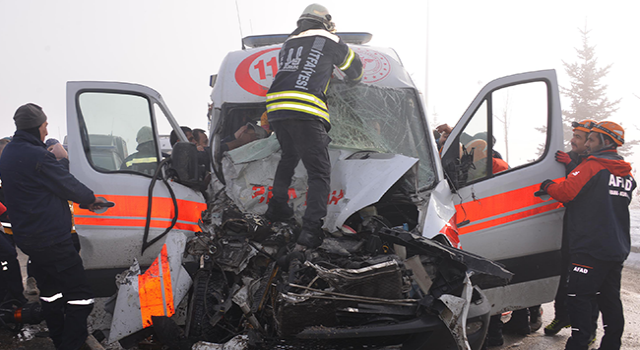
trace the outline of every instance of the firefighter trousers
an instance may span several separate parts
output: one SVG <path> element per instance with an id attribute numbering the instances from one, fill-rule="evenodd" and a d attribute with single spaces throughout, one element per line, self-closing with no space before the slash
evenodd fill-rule
<path id="1" fill-rule="evenodd" d="M 282 155 L 275 174 L 272 192 L 273 196 L 269 205 L 281 206 L 287 204 L 289 197 L 288 190 L 296 167 L 301 159 L 307 172 L 308 179 L 307 206 L 303 219 L 303 226 L 308 225 L 320 227 L 322 218 L 326 217 L 327 209 L 327 202 L 330 190 L 330 183 L 331 165 L 328 150 L 328 146 L 331 140 L 326 131 L 323 123 L 319 120 L 306 120 L 286 119 L 272 122 L 271 126 L 276 133 L 282 151 Z"/>
<path id="2" fill-rule="evenodd" d="M 92 293 L 86 279 L 82 261 L 70 237 L 69 239 L 61 243 L 41 249 L 23 249 L 25 253 L 29 255 L 33 277 L 37 280 L 44 318 L 49 329 L 49 334 L 52 339 L 57 350 L 75 350 L 80 348 L 84 343 L 88 335 L 87 326 L 87 318 L 93 307 Z"/>
<path id="3" fill-rule="evenodd" d="M 567 304 L 572 330 L 571 336 L 567 342 L 566 349 L 572 349 L 587 350 L 590 337 L 596 330 L 594 326 L 597 322 L 593 319 L 593 304 L 597 303 L 602 314 L 605 333 L 601 341 L 600 350 L 619 350 L 621 346 L 621 339 L 624 328 L 624 320 L 622 303 L 620 299 L 621 273 L 623 265 L 622 261 L 615 262 L 599 260 L 587 254 L 571 254 L 571 269 L 569 273 L 569 281 L 567 289 Z"/>
<path id="4" fill-rule="evenodd" d="M 27 299 L 24 297 L 23 292 L 24 291 L 21 272 L 19 263 L 17 259 L 17 252 L 11 238 L 6 234 L 0 232 L 0 302 L 12 300 L 13 305 L 20 306 L 27 302 Z"/>

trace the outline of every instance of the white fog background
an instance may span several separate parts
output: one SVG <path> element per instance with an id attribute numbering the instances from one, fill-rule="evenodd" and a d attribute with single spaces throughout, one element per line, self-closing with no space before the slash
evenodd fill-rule
<path id="1" fill-rule="evenodd" d="M 226 52 L 241 49 L 241 36 L 292 32 L 299 14 L 312 1 L 204 0 L 177 1 L 157 0 L 116 0 L 106 1 L 84 0 L 0 0 L 0 137 L 12 135 L 15 129 L 12 118 L 17 107 L 29 101 L 41 105 L 49 117 L 51 137 L 62 139 L 66 133 L 65 82 L 79 80 L 122 81 L 146 85 L 160 91 L 179 124 L 202 128 L 207 128 L 206 112 L 209 99 L 209 75 L 216 74 Z M 568 87 L 570 83 L 561 61 L 573 62 L 577 59 L 575 49 L 582 46 L 579 28 L 590 28 L 590 44 L 595 45 L 599 67 L 613 64 L 603 83 L 608 85 L 607 94 L 610 100 L 622 99 L 618 111 L 611 120 L 624 124 L 628 139 L 640 139 L 640 86 L 640 52 L 638 48 L 640 1 L 551 0 L 525 1 L 448 1 L 442 0 L 348 1 L 326 0 L 318 2 L 329 8 L 339 31 L 365 31 L 374 34 L 370 46 L 394 47 L 424 96 L 431 123 L 455 123 L 482 86 L 497 77 L 533 70 L 557 69 L 560 85 Z M 640 242 L 640 205 L 634 200 L 634 242 Z M 627 160 L 640 165 L 640 148 Z M 563 98 L 565 109 L 570 102 Z"/>

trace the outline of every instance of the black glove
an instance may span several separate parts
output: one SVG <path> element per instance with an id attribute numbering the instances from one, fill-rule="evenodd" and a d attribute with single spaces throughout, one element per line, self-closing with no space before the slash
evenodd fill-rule
<path id="1" fill-rule="evenodd" d="M 544 181 L 543 181 L 540 186 L 540 191 L 548 192 L 547 191 L 548 187 L 552 184 L 554 184 L 556 183 L 552 180 L 548 179 Z"/>

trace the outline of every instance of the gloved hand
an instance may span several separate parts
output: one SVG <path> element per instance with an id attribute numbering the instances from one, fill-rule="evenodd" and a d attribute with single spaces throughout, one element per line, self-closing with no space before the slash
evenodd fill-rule
<path id="1" fill-rule="evenodd" d="M 353 87 L 357 85 L 360 81 L 361 80 L 357 80 L 351 79 L 346 76 L 345 75 L 344 80 L 345 82 L 348 87 Z"/>
<path id="2" fill-rule="evenodd" d="M 552 180 L 548 179 L 544 181 L 543 181 L 540 186 L 540 191 L 548 192 L 547 191 L 548 187 L 552 184 L 554 184 L 556 183 Z"/>
<path id="3" fill-rule="evenodd" d="M 569 155 L 566 153 L 562 151 L 558 150 L 555 155 L 555 160 L 566 165 L 570 163 L 572 161 Z"/>

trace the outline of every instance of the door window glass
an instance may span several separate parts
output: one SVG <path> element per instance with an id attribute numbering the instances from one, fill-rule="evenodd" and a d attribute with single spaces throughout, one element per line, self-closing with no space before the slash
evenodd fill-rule
<path id="1" fill-rule="evenodd" d="M 467 154 L 469 157 L 467 158 L 471 165 L 469 166 L 467 183 L 489 175 L 488 168 L 488 145 L 487 141 L 488 127 L 488 121 L 487 116 L 488 104 L 486 99 L 476 111 L 471 119 L 464 129 L 460 137 L 460 149 L 461 155 Z"/>
<path id="2" fill-rule="evenodd" d="M 100 92 L 85 92 L 80 94 L 78 101 L 81 119 L 81 130 L 84 147 L 88 160 L 94 169 L 103 172 L 125 171 L 153 175 L 158 163 L 158 155 L 149 102 L 146 98 L 134 95 Z"/>
<path id="3" fill-rule="evenodd" d="M 170 135 L 173 130 L 168 118 L 162 110 L 159 104 L 153 103 L 154 108 L 156 125 L 158 133 L 160 149 L 163 154 L 169 155 L 172 151 L 172 147 L 170 143 Z"/>
<path id="4" fill-rule="evenodd" d="M 546 147 L 548 110 L 547 85 L 543 82 L 532 82 L 503 88 L 492 93 L 492 119 L 494 143 L 493 148 L 512 169 L 537 161 L 542 155 Z"/>
<path id="5" fill-rule="evenodd" d="M 459 138 L 461 155 L 467 155 L 468 169 L 467 183 L 490 177 L 511 169 L 521 167 L 539 160 L 546 149 L 548 110 L 547 85 L 543 82 L 533 82 L 510 86 L 496 90 L 489 94 L 467 124 Z"/>

